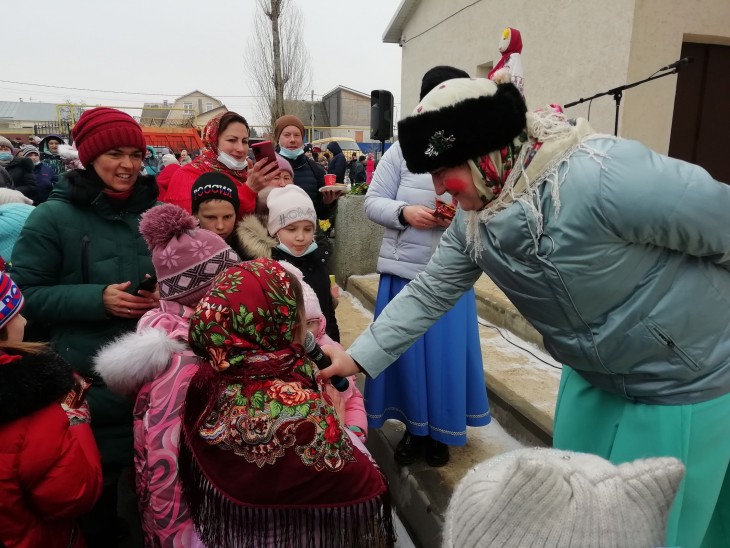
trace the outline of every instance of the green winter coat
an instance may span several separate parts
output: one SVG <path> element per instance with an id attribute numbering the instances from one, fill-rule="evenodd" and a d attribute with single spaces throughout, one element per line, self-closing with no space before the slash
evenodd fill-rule
<path id="1" fill-rule="evenodd" d="M 26 302 L 23 314 L 31 321 L 48 327 L 52 347 L 80 373 L 95 380 L 87 398 L 91 409 L 92 425 L 104 466 L 126 466 L 132 464 L 132 413 L 133 401 L 111 393 L 92 369 L 92 358 L 101 346 L 120 334 L 135 329 L 136 321 L 107 315 L 101 295 L 109 284 L 131 281 L 130 293 L 147 273 L 154 274 L 149 251 L 138 230 L 141 213 L 155 205 L 158 191 L 153 177 L 139 176 L 132 195 L 121 211 L 116 210 L 102 191 L 103 183 L 93 172 L 74 169 L 63 176 L 46 202 L 34 209 L 21 232 L 12 255 L 12 276 L 23 292 Z"/>

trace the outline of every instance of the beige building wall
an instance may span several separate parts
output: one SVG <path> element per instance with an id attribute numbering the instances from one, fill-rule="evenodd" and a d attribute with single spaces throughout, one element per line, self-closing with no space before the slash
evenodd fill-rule
<path id="1" fill-rule="evenodd" d="M 678 59 L 684 35 L 702 36 L 702 41 L 727 40 L 730 35 L 730 2 L 726 0 L 701 0 L 693 3 L 676 0 L 555 0 L 547 2 L 515 0 L 509 3 L 487 0 L 469 6 L 470 1 L 421 0 L 403 29 L 402 44 L 401 118 L 410 113 L 417 104 L 421 78 L 425 71 L 439 63 L 457 66 L 476 76 L 484 76 L 500 56 L 497 45 L 503 29 L 511 26 L 522 32 L 526 99 L 530 109 L 551 103 L 563 104 L 648 77 L 657 69 Z M 667 153 L 670 134 L 676 76 L 669 76 L 624 92 L 621 104 L 619 132 L 623 137 L 639 139 L 659 152 Z M 597 131 L 612 134 L 614 129 L 615 101 L 610 95 L 593 100 L 590 110 L 590 121 Z M 588 116 L 588 102 L 567 110 L 571 116 Z"/>
<path id="2" fill-rule="evenodd" d="M 195 92 L 179 98 L 174 102 L 173 109 L 168 116 L 168 120 L 194 117 L 205 113 L 208 106 L 212 106 L 211 110 L 223 106 L 222 102 L 201 92 Z M 191 110 L 185 112 L 186 103 L 190 106 Z"/>

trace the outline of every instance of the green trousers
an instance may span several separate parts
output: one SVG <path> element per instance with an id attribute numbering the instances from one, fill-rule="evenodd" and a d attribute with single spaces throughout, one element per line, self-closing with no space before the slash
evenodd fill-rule
<path id="1" fill-rule="evenodd" d="M 686 473 L 674 502 L 668 523 L 666 545 L 687 548 L 730 548 L 730 394 L 703 403 L 670 406 L 635 403 L 594 387 L 568 366 L 564 366 L 557 402 L 554 423 L 554 447 L 561 449 L 596 454 L 616 464 L 642 458 L 661 456 L 672 456 L 682 461 L 686 468 Z"/>

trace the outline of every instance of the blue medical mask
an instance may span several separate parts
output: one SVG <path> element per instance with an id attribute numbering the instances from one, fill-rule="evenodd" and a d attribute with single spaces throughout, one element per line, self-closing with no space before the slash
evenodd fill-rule
<path id="1" fill-rule="evenodd" d="M 294 160 L 303 153 L 303 147 L 293 150 L 288 149 L 280 146 L 279 154 L 285 158 Z"/>
<path id="2" fill-rule="evenodd" d="M 318 247 L 316 243 L 312 242 L 308 248 L 300 255 L 297 255 L 288 248 L 285 244 L 279 243 L 276 248 L 290 255 L 295 257 L 300 256 L 304 256 L 309 254 L 316 250 Z"/>
<path id="3" fill-rule="evenodd" d="M 227 167 L 232 170 L 236 170 L 239 171 L 247 168 L 248 164 L 246 160 L 238 161 L 234 158 L 226 153 L 221 151 L 218 156 L 217 159 Z"/>
<path id="4" fill-rule="evenodd" d="M 0 162 L 8 162 L 12 160 L 12 154 L 9 152 L 0 152 Z"/>

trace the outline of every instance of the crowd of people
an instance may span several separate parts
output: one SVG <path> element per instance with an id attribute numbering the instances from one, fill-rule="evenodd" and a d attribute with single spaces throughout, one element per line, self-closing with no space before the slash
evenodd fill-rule
<path id="1" fill-rule="evenodd" d="M 369 428 L 380 428 L 388 418 L 403 421 L 406 430 L 393 455 L 404 467 L 423 457 L 434 468 L 449 463 L 449 446 L 466 444 L 466 426 L 486 426 L 490 420 L 472 284 L 486 272 L 542 335 L 549 352 L 564 364 L 555 417 L 554 450 L 523 450 L 482 463 L 463 478 L 448 507 L 443 539 L 446 546 L 728 546 L 730 506 L 730 349 L 724 326 L 729 324 L 730 240 L 714 223 L 730 205 L 730 190 L 697 167 L 659 155 L 638 143 L 596 134 L 584 119 L 569 120 L 556 105 L 530 112 L 515 84 L 472 78 L 456 67 L 438 66 L 424 74 L 417 110 L 399 123 L 399 138 L 377 166 L 365 154 L 346 158 L 336 141 L 323 153 L 305 144 L 302 120 L 287 114 L 274 122 L 275 160 L 249 158 L 249 122 L 235 111 L 214 117 L 203 130 L 204 150 L 194 158 L 155 154 L 133 117 L 109 107 L 87 109 L 72 129 L 73 147 L 54 135 L 21 148 L 0 137 L 0 437 L 4 458 L 0 463 L 0 540 L 4 546 L 115 546 L 128 525 L 118 515 L 120 494 L 132 477 L 146 546 L 336 546 L 389 547 L 395 542 L 388 482 L 365 446 Z M 329 219 L 342 192 L 324 189 L 326 171 L 337 180 L 369 185 L 364 204 L 368 217 L 386 228 L 378 262 L 380 275 L 375 321 L 347 351 L 341 346 L 327 247 L 317 243 L 318 219 Z M 316 344 L 333 360 L 329 368 L 317 368 Z M 452 217 L 436 206 L 437 199 L 457 210 Z M 366 376 L 364 397 L 355 384 L 361 373 Z"/>

